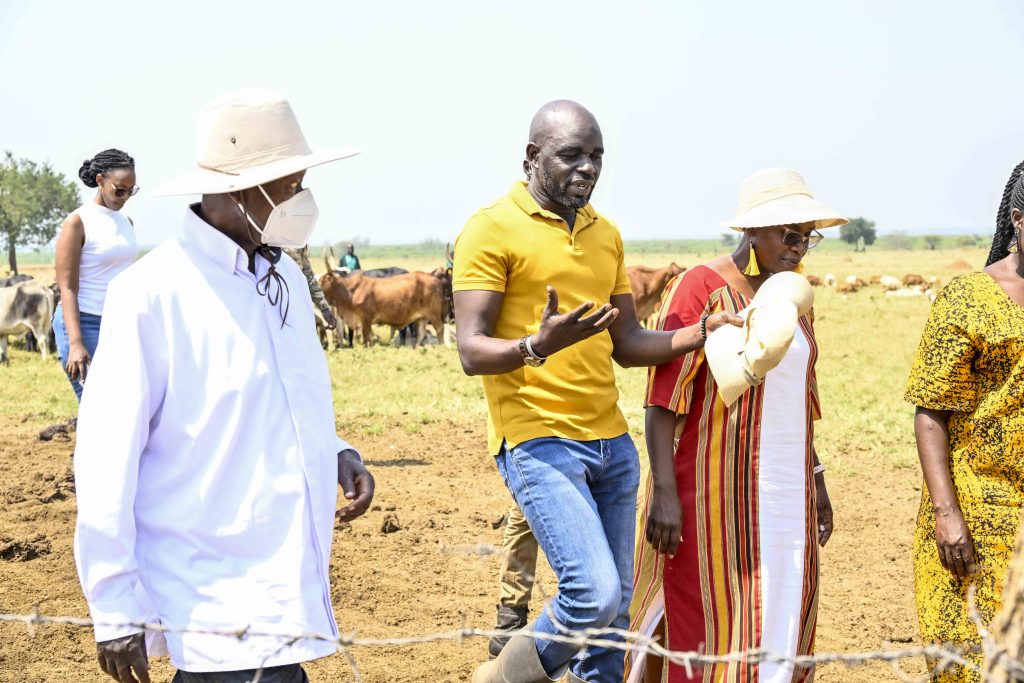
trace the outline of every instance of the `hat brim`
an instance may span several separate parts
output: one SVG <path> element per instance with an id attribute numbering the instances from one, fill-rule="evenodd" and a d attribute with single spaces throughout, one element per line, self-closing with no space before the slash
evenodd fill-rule
<path id="1" fill-rule="evenodd" d="M 223 194 L 255 187 L 325 163 L 357 155 L 361 150 L 355 147 L 339 147 L 314 150 L 310 154 L 286 158 L 266 164 L 245 169 L 236 174 L 226 173 L 200 168 L 166 182 L 157 187 L 153 194 L 157 196 L 170 196 L 200 194 Z"/>
<path id="2" fill-rule="evenodd" d="M 725 405 L 730 406 L 752 386 L 742 369 L 742 356 L 744 349 L 746 334 L 745 327 L 738 327 L 731 325 L 724 325 L 709 335 L 705 343 L 704 352 L 710 370 L 717 386 L 719 395 Z"/>
<path id="3" fill-rule="evenodd" d="M 750 228 L 760 228 L 793 224 L 814 223 L 817 230 L 848 224 L 849 220 L 824 204 L 805 194 L 795 194 L 766 202 L 728 220 L 718 225 L 739 231 Z"/>

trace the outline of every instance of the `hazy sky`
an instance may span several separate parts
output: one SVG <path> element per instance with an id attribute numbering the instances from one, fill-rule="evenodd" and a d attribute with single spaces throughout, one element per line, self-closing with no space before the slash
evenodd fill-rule
<path id="1" fill-rule="evenodd" d="M 738 182 L 764 166 L 789 166 L 802 172 L 818 198 L 848 214 L 872 217 L 881 230 L 989 229 L 1008 173 L 1024 156 L 1024 89 L 1020 88 L 1023 5 L 1019 0 L 843 0 L 749 0 L 442 2 L 177 1 L 173 2 L 0 2 L 0 148 L 52 164 L 73 179 L 82 160 L 109 146 L 121 147 L 135 157 L 142 192 L 127 205 L 143 244 L 154 244 L 174 234 L 187 199 L 150 197 L 146 190 L 194 166 L 195 119 L 202 104 L 231 89 L 275 89 L 288 95 L 313 146 L 356 144 L 363 154 L 312 170 L 306 177 L 322 208 L 314 244 L 361 234 L 376 243 L 416 242 L 428 238 L 453 239 L 471 212 L 502 194 L 519 178 L 530 117 L 543 102 L 561 97 L 579 100 L 596 114 L 604 132 L 606 157 L 593 205 L 618 223 L 626 239 L 718 236 L 718 223 L 734 213 Z"/>

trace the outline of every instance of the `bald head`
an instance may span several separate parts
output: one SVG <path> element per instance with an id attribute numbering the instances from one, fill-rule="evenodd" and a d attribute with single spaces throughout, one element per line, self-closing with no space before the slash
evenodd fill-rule
<path id="1" fill-rule="evenodd" d="M 546 104 L 533 116 L 524 166 L 528 179 L 528 189 L 541 207 L 558 213 L 572 226 L 576 210 L 586 207 L 600 174 L 604 150 L 601 130 L 594 115 L 580 104 L 567 100 L 556 100 Z"/>
<path id="2" fill-rule="evenodd" d="M 528 141 L 541 146 L 551 137 L 560 133 L 587 128 L 594 130 L 600 135 L 600 129 L 596 119 L 593 114 L 579 103 L 569 100 L 556 100 L 547 103 L 540 108 L 534 116 L 531 122 Z"/>

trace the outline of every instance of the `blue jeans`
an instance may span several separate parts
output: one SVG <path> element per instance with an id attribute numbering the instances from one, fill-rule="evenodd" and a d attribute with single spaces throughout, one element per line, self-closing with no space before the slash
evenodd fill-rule
<path id="1" fill-rule="evenodd" d="M 639 457 L 629 434 L 610 439 L 581 442 L 552 437 L 538 438 L 504 450 L 496 457 L 498 468 L 514 499 L 521 508 L 558 579 L 559 592 L 536 621 L 534 630 L 545 633 L 592 628 L 628 628 L 631 596 L 637 491 L 639 484 Z M 624 666 L 624 651 L 593 647 L 579 653 L 577 646 L 540 639 L 535 642 L 543 667 L 550 675 L 559 674 L 565 665 L 572 663 L 573 673 L 585 681 L 622 683 Z M 620 640 L 619 636 L 605 636 L 612 640 Z"/>
<path id="2" fill-rule="evenodd" d="M 66 370 L 69 347 L 69 339 L 64 319 L 62 304 L 58 304 L 52 318 L 52 326 L 54 331 L 58 357 L 79 402 L 81 401 L 83 386 L 79 381 L 71 379 Z M 88 313 L 80 312 L 80 324 L 83 342 L 90 357 L 94 357 L 98 342 L 101 320 L 101 316 Z"/>

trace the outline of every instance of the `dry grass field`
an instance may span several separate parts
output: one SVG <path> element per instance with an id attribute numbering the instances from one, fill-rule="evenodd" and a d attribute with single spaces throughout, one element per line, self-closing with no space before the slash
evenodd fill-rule
<path id="1" fill-rule="evenodd" d="M 498 560 L 457 551 L 460 547 L 500 543 L 501 532 L 491 525 L 503 512 L 509 498 L 485 450 L 483 398 L 479 380 L 463 375 L 452 347 L 394 348 L 381 344 L 368 349 L 338 350 L 329 354 L 339 433 L 360 446 L 378 481 L 375 507 L 355 524 L 336 529 L 332 567 L 334 605 L 342 631 L 366 637 L 406 636 L 492 624 Z M 816 445 L 824 462 L 836 516 L 836 531 L 823 556 L 817 649 L 822 652 L 848 652 L 904 647 L 917 641 L 910 554 L 913 524 L 921 486 L 912 434 L 912 408 L 901 401 L 902 388 L 929 305 L 927 298 L 892 298 L 874 287 L 845 297 L 823 287 L 816 290 L 817 332 L 821 351 L 818 369 L 824 416 L 817 429 Z M 0 612 L 26 613 L 37 603 L 43 613 L 88 616 L 73 569 L 72 542 L 75 501 L 70 470 L 75 436 L 43 443 L 36 437 L 43 427 L 74 414 L 74 399 L 58 366 L 16 349 L 9 365 L 0 370 Z M 108 680 L 97 669 L 90 630 L 48 626 L 31 637 L 22 625 L 0 624 L 0 681 Z M 482 639 L 463 642 L 353 650 L 365 682 L 465 681 L 486 652 Z M 915 274 L 938 276 L 943 283 L 984 263 L 982 249 L 928 251 L 811 252 L 806 273 L 862 276 Z M 643 369 L 618 371 L 622 407 L 643 454 Z M 890 666 L 877 664 L 851 669 L 834 664 L 820 667 L 816 679 L 822 682 L 899 680 Z M 335 656 L 309 665 L 312 681 L 354 681 L 345 657 Z M 641 261 L 655 267 L 674 261 L 690 267 L 713 255 L 646 254 Z M 165 662 L 153 661 L 153 681 L 169 681 L 172 672 Z M 431 269 L 437 263 L 410 261 L 364 265 Z M 907 660 L 902 665 L 907 673 L 924 674 L 923 661 Z M 399 531 L 383 532 L 384 515 L 397 516 Z M 554 588 L 553 577 L 545 569 L 539 583 L 549 594 Z M 44 279 L 53 274 L 47 265 L 28 268 Z"/>

